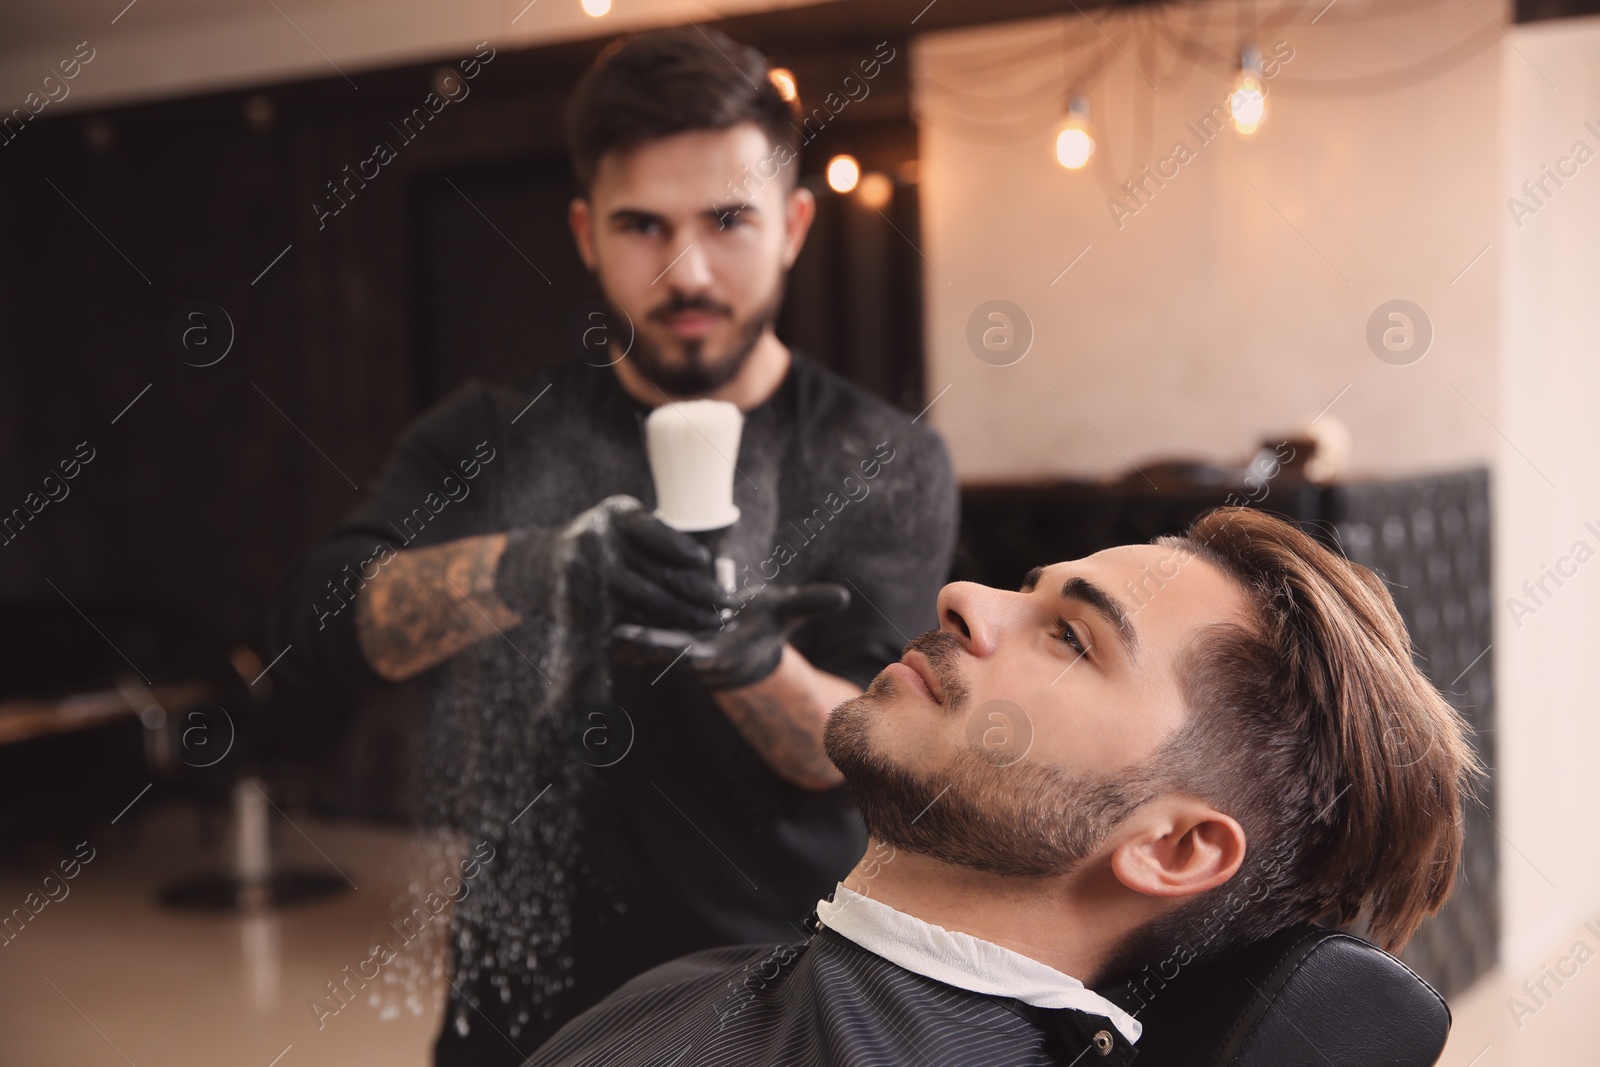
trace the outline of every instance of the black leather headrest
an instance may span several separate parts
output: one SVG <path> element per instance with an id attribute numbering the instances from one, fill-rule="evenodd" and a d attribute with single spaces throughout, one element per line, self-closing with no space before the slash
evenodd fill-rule
<path id="1" fill-rule="evenodd" d="M 1137 1017 L 1144 1026 L 1135 1067 L 1430 1067 L 1442 1052 L 1450 1026 L 1449 1008 L 1433 988 L 1392 955 L 1348 933 L 1303 924 L 1283 931 L 1222 960 L 1191 968 L 1149 968 L 1125 983 L 1099 991 Z"/>

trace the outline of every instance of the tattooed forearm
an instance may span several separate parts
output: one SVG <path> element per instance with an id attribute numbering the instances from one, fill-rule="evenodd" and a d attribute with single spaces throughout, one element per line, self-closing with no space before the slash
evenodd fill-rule
<path id="1" fill-rule="evenodd" d="M 437 664 L 487 636 L 517 624 L 521 619 L 494 594 L 495 571 L 506 540 L 504 533 L 467 538 L 435 546 L 403 551 L 360 591 L 356 605 L 356 629 L 361 650 L 377 674 L 392 681 L 401 681 Z"/>
<path id="2" fill-rule="evenodd" d="M 823 752 L 820 735 L 794 719 L 777 699 L 759 694 L 725 696 L 719 701 L 725 712 L 751 746 L 779 773 L 796 784 L 813 788 L 823 788 L 837 783 L 840 777 Z"/>
<path id="3" fill-rule="evenodd" d="M 858 686 L 816 668 L 791 646 L 786 646 L 778 671 L 764 681 L 752 686 L 716 692 L 715 700 L 757 754 L 783 778 L 805 789 L 822 790 L 840 785 L 844 779 L 823 750 L 823 729 L 833 706 L 862 692 Z"/>

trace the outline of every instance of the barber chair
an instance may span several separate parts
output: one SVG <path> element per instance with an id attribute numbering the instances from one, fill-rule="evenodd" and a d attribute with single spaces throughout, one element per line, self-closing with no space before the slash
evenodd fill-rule
<path id="1" fill-rule="evenodd" d="M 1432 1067 L 1444 1048 L 1452 1019 L 1446 1003 L 1434 989 L 1395 957 L 1351 934 L 1308 924 L 1287 929 L 1224 959 L 1181 971 L 1165 982 L 1153 971 L 1099 992 L 1138 1018 L 1145 1028 L 1137 1044 L 1136 1067 Z"/>
<path id="2" fill-rule="evenodd" d="M 166 906 L 250 913 L 346 891 L 346 879 L 325 872 L 282 868 L 272 853 L 270 827 L 273 805 L 265 775 L 279 727 L 263 662 L 245 645 L 226 653 L 200 625 L 174 611 L 146 606 L 85 602 L 82 608 L 64 600 L 8 604 L 0 614 L 0 842 L 48 830 L 69 841 L 98 832 L 140 803 L 134 822 L 160 798 L 185 800 L 205 809 L 227 806 L 231 849 L 218 870 L 168 884 L 159 895 Z"/>

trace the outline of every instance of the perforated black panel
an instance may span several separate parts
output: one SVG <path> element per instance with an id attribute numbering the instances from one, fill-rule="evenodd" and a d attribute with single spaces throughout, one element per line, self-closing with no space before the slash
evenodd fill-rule
<path id="1" fill-rule="evenodd" d="M 1330 489 L 1326 492 L 1327 516 L 1347 557 L 1373 568 L 1386 582 L 1411 634 L 1420 667 L 1476 730 L 1476 744 L 1486 765 L 1493 767 L 1495 758 L 1492 600 L 1490 588 L 1490 513 L 1487 471 L 1478 470 L 1409 480 L 1358 484 Z M 1451 903 L 1422 928 L 1400 956 L 1447 997 L 1463 989 L 1495 962 L 1500 928 L 1498 880 L 1499 837 L 1493 825 L 1497 786 L 1492 776 L 1479 793 L 1479 803 L 1468 803 L 1465 856 Z"/>

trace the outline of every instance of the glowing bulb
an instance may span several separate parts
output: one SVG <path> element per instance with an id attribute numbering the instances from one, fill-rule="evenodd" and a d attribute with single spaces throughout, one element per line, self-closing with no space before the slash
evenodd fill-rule
<path id="1" fill-rule="evenodd" d="M 1087 131 L 1077 127 L 1069 127 L 1062 130 L 1057 137 L 1056 148 L 1057 161 L 1064 167 L 1073 170 L 1082 168 L 1088 161 L 1094 150 L 1094 141 Z"/>
<path id="2" fill-rule="evenodd" d="M 1262 73 L 1260 49 L 1253 45 L 1244 47 L 1241 56 L 1241 67 L 1234 90 L 1230 97 L 1230 108 L 1235 128 L 1241 137 L 1250 137 L 1259 129 L 1264 120 L 1266 111 L 1265 88 Z"/>
<path id="3" fill-rule="evenodd" d="M 831 189 L 837 193 L 844 194 L 854 190 L 860 178 L 860 167 L 858 162 L 853 156 L 842 154 L 832 158 L 826 166 L 826 179 Z"/>
<path id="4" fill-rule="evenodd" d="M 582 0 L 582 8 L 587 15 L 597 18 L 604 16 L 611 10 L 611 0 Z"/>
<path id="5" fill-rule="evenodd" d="M 785 102 L 792 102 L 796 100 L 798 95 L 797 83 L 793 72 L 785 68 L 772 68 L 767 76 Z"/>
<path id="6" fill-rule="evenodd" d="M 1260 87 L 1253 79 L 1241 78 L 1229 101 L 1236 130 L 1241 136 L 1249 136 L 1255 133 L 1261 125 L 1265 114 L 1265 99 Z"/>
<path id="7" fill-rule="evenodd" d="M 893 197 L 893 182 L 887 175 L 880 172 L 870 172 L 861 177 L 856 192 L 866 204 L 880 211 L 887 207 Z"/>
<path id="8" fill-rule="evenodd" d="M 1081 169 L 1089 160 L 1095 150 L 1095 142 L 1088 128 L 1089 106 L 1085 97 L 1075 97 L 1070 103 L 1067 117 L 1057 136 L 1055 149 L 1057 161 L 1062 166 L 1070 170 Z"/>

